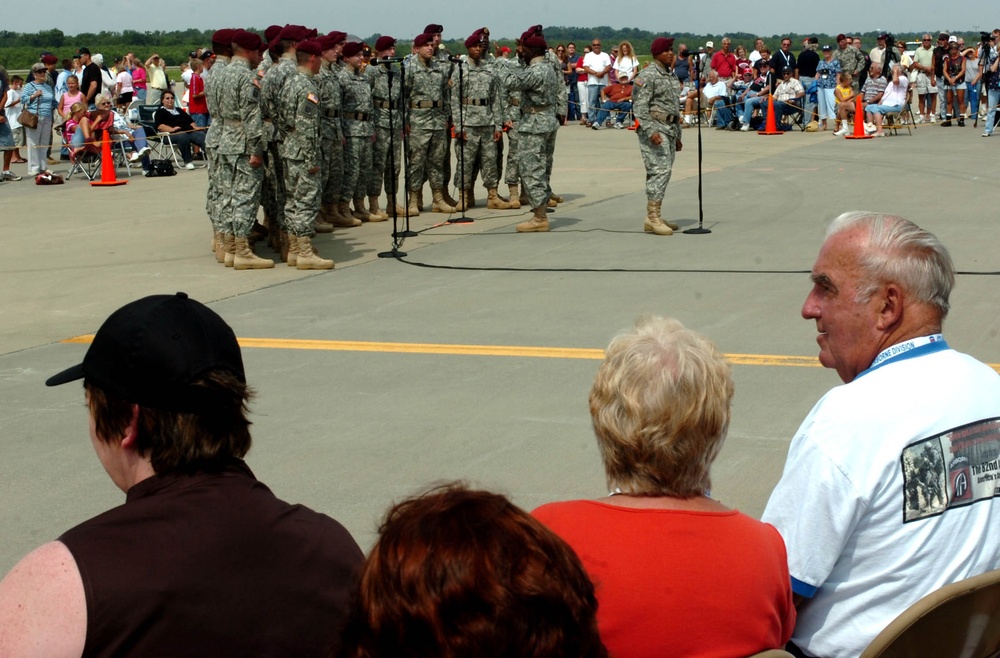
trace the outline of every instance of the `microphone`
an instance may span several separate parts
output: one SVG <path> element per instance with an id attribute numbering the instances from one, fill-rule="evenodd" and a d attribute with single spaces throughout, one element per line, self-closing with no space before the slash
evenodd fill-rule
<path id="1" fill-rule="evenodd" d="M 451 55 L 448 57 L 448 61 L 455 63 L 462 63 L 463 59 L 459 56 Z"/>
<path id="2" fill-rule="evenodd" d="M 384 58 L 379 58 L 375 60 L 377 65 L 378 64 L 399 63 L 404 61 L 404 57 L 382 57 Z"/>

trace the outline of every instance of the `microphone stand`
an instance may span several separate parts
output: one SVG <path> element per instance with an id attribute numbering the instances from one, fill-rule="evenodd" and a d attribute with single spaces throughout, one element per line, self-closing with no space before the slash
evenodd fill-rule
<path id="1" fill-rule="evenodd" d="M 399 251 L 406 237 L 414 237 L 419 235 L 410 229 L 409 220 L 409 202 L 406 203 L 405 226 L 403 231 L 398 231 L 398 214 L 396 208 L 398 204 L 398 181 L 395 172 L 395 154 L 393 98 L 392 87 L 393 72 L 392 65 L 397 58 L 385 58 L 384 62 L 387 69 L 389 126 L 390 143 L 389 160 L 392 183 L 391 197 L 394 201 L 392 210 L 393 218 L 393 241 L 391 249 L 377 254 L 378 258 L 399 258 L 407 256 L 407 252 Z M 408 141 L 404 131 L 404 185 L 408 193 L 408 166 Z M 403 100 L 405 85 L 405 69 L 400 58 L 401 75 L 400 90 L 400 102 Z M 407 113 L 404 108 L 404 128 L 407 123 L 405 119 Z M 383 170 L 379 175 L 385 175 Z"/>
<path id="2" fill-rule="evenodd" d="M 459 138 L 460 142 L 459 146 L 460 154 L 460 180 L 463 186 L 465 185 L 465 152 L 466 140 L 464 121 L 464 69 L 463 62 L 459 61 L 457 64 L 459 71 Z M 448 224 L 465 223 L 471 223 L 475 220 L 466 217 L 466 207 L 469 201 L 466 189 L 460 190 L 461 200 L 461 214 L 459 218 L 452 217 L 447 220 Z"/>
<path id="3" fill-rule="evenodd" d="M 697 114 L 697 133 L 698 155 L 697 159 L 698 165 L 698 203 L 699 209 L 698 226 L 684 230 L 683 234 L 691 234 L 698 235 L 711 233 L 711 230 L 703 227 L 703 196 L 702 163 L 703 147 L 701 125 L 702 110 L 701 99 L 703 91 L 703 84 L 701 78 L 701 59 L 700 54 L 694 58 L 695 66 L 695 78 L 698 82 L 698 92 L 696 96 Z"/>

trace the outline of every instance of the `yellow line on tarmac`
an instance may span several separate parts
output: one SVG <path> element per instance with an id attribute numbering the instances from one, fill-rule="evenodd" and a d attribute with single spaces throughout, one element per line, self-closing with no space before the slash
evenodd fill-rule
<path id="1" fill-rule="evenodd" d="M 544 347 L 409 343 L 322 340 L 249 338 L 238 338 L 241 347 L 248 348 L 313 350 L 393 353 L 520 357 L 601 360 L 604 355 L 603 349 Z M 741 354 L 730 354 L 726 357 L 735 365 L 819 367 L 816 357 Z M 68 343 L 90 343 L 94 335 L 84 335 L 62 341 Z"/>

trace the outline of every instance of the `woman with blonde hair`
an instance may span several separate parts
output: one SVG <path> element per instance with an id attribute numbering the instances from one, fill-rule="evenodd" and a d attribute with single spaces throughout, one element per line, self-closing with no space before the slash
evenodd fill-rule
<path id="1" fill-rule="evenodd" d="M 624 84 L 632 81 L 639 72 L 639 62 L 635 55 L 634 49 L 629 41 L 622 41 L 618 47 L 618 55 L 613 65 L 613 70 L 619 83 Z"/>
<path id="2" fill-rule="evenodd" d="M 744 656 L 784 646 L 792 634 L 795 616 L 784 544 L 776 529 L 726 506 L 710 497 L 710 470 L 727 434 L 734 387 L 729 364 L 711 341 L 671 318 L 641 318 L 633 329 L 612 340 L 589 395 L 591 416 L 611 495 L 602 499 L 549 503 L 532 512 L 575 550 L 597 587 L 599 632 L 611 656 L 618 658 L 652 658 L 662 656 Z"/>

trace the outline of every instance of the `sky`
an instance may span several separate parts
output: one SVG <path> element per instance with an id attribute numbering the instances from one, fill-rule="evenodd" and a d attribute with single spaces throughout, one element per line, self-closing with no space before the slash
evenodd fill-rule
<path id="1" fill-rule="evenodd" d="M 340 30 L 364 37 L 378 32 L 402 39 L 412 38 L 431 22 L 444 25 L 444 39 L 464 38 L 485 24 L 496 38 L 515 38 L 531 25 L 636 27 L 669 35 L 673 32 L 722 35 L 727 31 L 752 32 L 765 36 L 816 31 L 830 34 L 884 30 L 909 38 L 921 31 L 993 29 L 996 22 L 994 4 L 981 0 L 967 0 L 945 19 L 939 0 L 910 0 L 902 5 L 890 1 L 844 0 L 819 11 L 801 10 L 809 4 L 793 3 L 783 10 L 770 5 L 767 10 L 749 10 L 746 1 L 708 0 L 691 2 L 632 0 L 626 3 L 501 0 L 489 3 L 449 2 L 442 0 L 370 0 L 350 3 L 325 0 L 240 0 L 88 0 L 85 11 L 78 0 L 46 0 L 42 13 L 13 8 L 13 0 L 4 0 L 0 29 L 26 33 L 58 28 L 68 35 L 98 31 L 210 29 L 253 26 L 261 30 L 270 24 L 299 23 L 325 31 Z M 353 5 L 350 13 L 342 10 Z"/>

